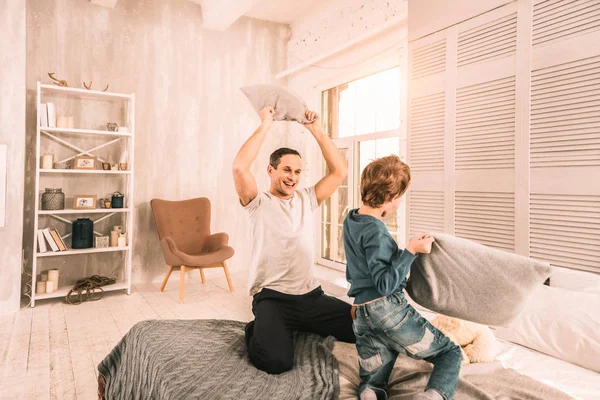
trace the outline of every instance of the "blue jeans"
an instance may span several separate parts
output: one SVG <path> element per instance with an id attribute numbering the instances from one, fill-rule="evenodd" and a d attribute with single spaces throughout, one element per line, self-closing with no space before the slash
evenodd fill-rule
<path id="1" fill-rule="evenodd" d="M 358 390 L 358 396 L 367 388 L 371 388 L 377 395 L 378 400 L 387 399 L 387 383 L 398 354 L 403 354 L 416 359 L 421 359 L 432 363 L 434 367 L 426 389 L 433 389 L 440 393 L 445 400 L 452 399 L 458 383 L 458 377 L 462 359 L 461 349 L 419 314 L 406 300 L 403 293 L 395 293 L 370 303 L 356 307 L 356 319 L 352 325 L 356 336 L 356 345 L 359 357 L 361 383 Z"/>

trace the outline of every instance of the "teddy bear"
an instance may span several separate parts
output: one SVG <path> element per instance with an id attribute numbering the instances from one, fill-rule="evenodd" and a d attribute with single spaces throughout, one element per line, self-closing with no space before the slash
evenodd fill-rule
<path id="1" fill-rule="evenodd" d="M 499 346 L 493 333 L 488 326 L 454 318 L 439 314 L 430 323 L 444 333 L 448 338 L 461 347 L 463 355 L 463 364 L 492 362 L 499 353 Z"/>

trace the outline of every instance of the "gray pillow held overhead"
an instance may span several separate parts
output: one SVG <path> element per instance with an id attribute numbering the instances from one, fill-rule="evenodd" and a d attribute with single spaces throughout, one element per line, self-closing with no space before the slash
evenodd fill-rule
<path id="1" fill-rule="evenodd" d="M 270 106 L 274 108 L 275 112 L 273 119 L 276 121 L 296 121 L 303 124 L 313 122 L 306 119 L 305 114 L 307 107 L 304 101 L 297 95 L 289 91 L 284 87 L 277 85 L 260 84 L 251 86 L 243 87 L 240 90 L 245 94 L 257 113 L 265 107 Z"/>
<path id="2" fill-rule="evenodd" d="M 506 325 L 519 315 L 535 288 L 540 286 L 553 273 L 553 268 L 548 264 L 522 256 L 487 247 L 472 241 L 440 233 L 431 233 L 435 240 L 430 254 L 420 254 L 413 263 L 407 285 L 407 293 L 419 305 L 442 314 L 487 325 Z"/>

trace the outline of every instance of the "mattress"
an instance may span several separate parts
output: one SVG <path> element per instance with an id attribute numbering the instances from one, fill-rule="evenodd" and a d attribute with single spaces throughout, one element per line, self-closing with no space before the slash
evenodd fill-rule
<path id="1" fill-rule="evenodd" d="M 500 361 L 504 367 L 513 369 L 522 374 L 530 377 L 549 386 L 554 387 L 577 399 L 588 400 L 595 400 L 600 399 L 600 374 L 595 372 L 558 359 L 518 345 L 500 340 L 501 352 L 496 359 Z"/>
<path id="2" fill-rule="evenodd" d="M 595 372 L 522 346 L 498 339 L 500 346 L 500 352 L 496 359 L 503 367 L 512 369 L 539 382 L 557 389 L 578 400 L 600 400 L 600 374 Z M 356 392 L 356 387 L 349 377 L 340 376 L 340 399 L 352 398 Z M 419 307 L 418 312 L 430 321 L 437 315 Z"/>
<path id="3" fill-rule="evenodd" d="M 600 374 L 595 372 L 516 344 L 502 340 L 497 339 L 500 344 L 501 352 L 495 359 L 502 362 L 504 367 L 513 369 L 522 374 L 530 377 L 549 386 L 554 387 L 577 399 L 586 400 L 600 400 Z M 421 308 L 417 310 L 426 318 L 431 321 L 437 315 Z"/>

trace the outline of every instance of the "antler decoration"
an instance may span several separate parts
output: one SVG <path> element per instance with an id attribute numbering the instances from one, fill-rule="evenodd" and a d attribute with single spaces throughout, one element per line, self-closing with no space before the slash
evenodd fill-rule
<path id="1" fill-rule="evenodd" d="M 53 83 L 61 87 L 68 87 L 68 85 L 67 81 L 63 80 L 55 79 L 53 75 L 56 73 L 48 73 L 49 77 L 56 82 Z"/>
<path id="2" fill-rule="evenodd" d="M 92 90 L 92 81 L 88 82 L 90 83 L 88 85 L 84 80 L 83 85 L 84 87 L 89 90 Z M 104 92 L 106 92 L 108 90 L 109 86 L 108 84 L 105 89 L 101 90 Z"/>

